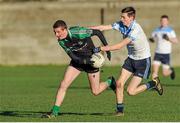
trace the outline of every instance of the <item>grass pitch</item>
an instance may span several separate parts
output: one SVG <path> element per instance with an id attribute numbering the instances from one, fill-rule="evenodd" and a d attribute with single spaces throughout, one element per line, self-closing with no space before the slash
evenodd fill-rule
<path id="1" fill-rule="evenodd" d="M 136 96 L 128 96 L 125 92 L 125 116 L 119 117 L 114 116 L 115 108 L 115 94 L 109 89 L 104 92 L 98 96 L 93 96 L 90 91 L 88 81 L 85 73 L 82 73 L 73 83 L 69 89 L 66 96 L 63 104 L 61 108 L 61 113 L 57 118 L 51 119 L 46 119 L 40 118 L 42 114 L 49 111 L 53 105 L 55 97 L 56 92 L 59 85 L 59 81 L 62 79 L 66 66 L 53 66 L 18 66 L 14 67 L 2 66 L 0 68 L 0 122 L 10 121 L 19 122 L 23 121 L 25 122 L 30 121 L 35 122 L 47 122 L 56 121 L 60 122 L 67 121 L 90 122 L 94 122 L 98 121 L 107 122 L 112 121 L 110 122 L 137 121 L 143 121 L 147 122 L 152 121 L 180 121 L 180 68 L 175 68 L 177 77 L 173 82 L 170 78 L 163 78 L 161 75 L 160 78 L 164 86 L 164 95 L 160 96 L 154 91 L 149 91 L 140 94 Z M 101 75 L 101 79 L 105 80 L 108 76 L 113 75 L 117 78 L 120 69 L 119 65 L 115 67 L 104 67 Z"/>

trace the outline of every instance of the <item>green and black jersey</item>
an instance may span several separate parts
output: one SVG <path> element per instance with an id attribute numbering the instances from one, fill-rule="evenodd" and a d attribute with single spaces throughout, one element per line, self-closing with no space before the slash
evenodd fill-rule
<path id="1" fill-rule="evenodd" d="M 59 44 L 65 51 L 70 57 L 73 60 L 78 63 L 83 64 L 87 64 L 86 59 L 90 59 L 91 55 L 92 57 L 93 52 L 92 52 L 94 47 L 95 47 L 91 39 L 91 37 L 95 35 L 98 36 L 101 41 L 104 45 L 107 45 L 107 43 L 101 31 L 87 28 L 83 27 L 76 26 L 74 27 L 70 27 L 68 30 L 68 35 L 65 39 L 59 40 L 58 39 Z"/>

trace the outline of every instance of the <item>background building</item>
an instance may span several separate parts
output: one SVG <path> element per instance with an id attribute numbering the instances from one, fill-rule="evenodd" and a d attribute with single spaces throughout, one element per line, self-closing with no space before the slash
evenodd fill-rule
<path id="1" fill-rule="evenodd" d="M 159 25 L 160 16 L 163 14 L 169 15 L 170 19 L 171 26 L 175 29 L 177 37 L 180 37 L 180 0 L 145 0 L 147 1 L 139 0 L 73 0 L 16 0 L 0 0 L 0 65 L 13 65 L 36 64 L 66 64 L 69 60 L 68 56 L 64 53 L 63 49 L 59 47 L 53 33 L 52 28 L 52 24 L 58 19 L 62 19 L 66 21 L 69 26 L 77 25 L 84 26 L 90 26 L 104 24 L 110 24 L 113 22 L 118 21 L 120 17 L 121 9 L 127 6 L 134 6 L 137 11 L 137 20 L 142 26 L 145 32 L 148 37 L 151 35 L 151 31 L 157 26 Z M 114 51 L 112 55 L 112 62 L 106 62 L 107 65 L 115 65 L 123 62 L 126 52 L 126 48 L 122 49 L 124 50 Z M 110 44 L 114 44 L 122 39 L 118 32 L 114 31 L 106 31 L 104 33 L 107 39 Z M 173 51 L 172 55 L 173 59 L 173 65 L 178 66 L 180 65 L 179 59 L 180 55 L 180 48 L 179 44 L 173 46 Z M 153 56 L 155 44 L 151 44 L 151 51 Z M 94 37 L 97 46 L 100 45 L 99 41 Z"/>

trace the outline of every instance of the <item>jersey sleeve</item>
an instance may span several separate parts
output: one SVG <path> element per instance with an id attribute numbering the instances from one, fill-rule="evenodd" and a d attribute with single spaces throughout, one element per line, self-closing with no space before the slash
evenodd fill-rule
<path id="1" fill-rule="evenodd" d="M 118 32 L 120 27 L 118 23 L 119 22 L 116 22 L 112 24 L 112 28 L 115 30 L 118 30 Z"/>
<path id="2" fill-rule="evenodd" d="M 121 32 L 121 28 L 123 28 L 123 25 L 121 21 L 117 21 L 119 22 L 116 22 L 112 24 L 111 23 L 112 29 L 113 29 Z"/>
<path id="3" fill-rule="evenodd" d="M 156 36 L 156 31 L 154 30 L 151 35 L 154 39 Z"/>
<path id="4" fill-rule="evenodd" d="M 172 30 L 169 34 L 168 36 L 171 38 L 176 38 L 176 34 L 174 30 Z"/>

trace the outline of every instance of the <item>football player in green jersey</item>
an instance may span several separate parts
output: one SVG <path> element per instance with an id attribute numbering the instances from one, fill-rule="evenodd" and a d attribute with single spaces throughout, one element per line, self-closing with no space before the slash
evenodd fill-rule
<path id="1" fill-rule="evenodd" d="M 91 89 L 92 92 L 95 96 L 100 94 L 102 92 L 108 87 L 110 87 L 114 92 L 115 90 L 115 84 L 114 77 L 108 77 L 108 79 L 104 82 L 100 82 L 100 75 L 99 68 L 96 68 L 92 67 L 93 61 L 91 61 L 91 57 L 93 53 L 93 50 L 95 47 L 91 39 L 92 36 L 97 36 L 101 41 L 104 46 L 108 45 L 101 31 L 77 26 L 68 28 L 66 24 L 63 20 L 58 20 L 54 23 L 53 28 L 54 32 L 59 44 L 65 51 L 71 59 L 70 63 L 65 72 L 63 80 L 60 83 L 60 85 L 56 95 L 56 98 L 54 106 L 52 108 L 51 112 L 43 115 L 43 117 L 49 118 L 56 117 L 60 111 L 60 108 L 66 94 L 66 92 L 68 88 L 72 83 L 75 78 L 82 72 L 80 71 L 85 71 L 87 74 Z M 109 60 L 111 59 L 111 55 L 110 51 L 107 51 L 106 53 Z"/>

